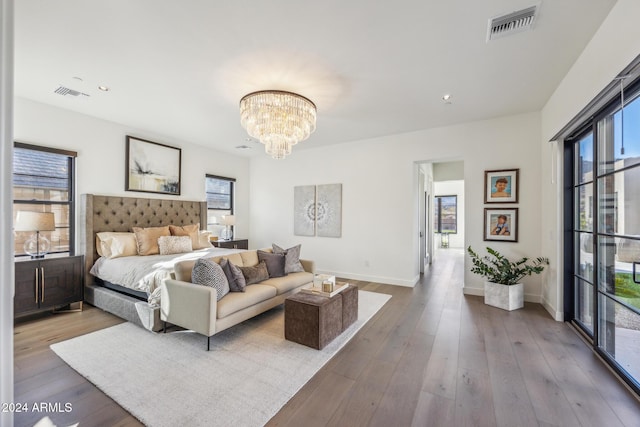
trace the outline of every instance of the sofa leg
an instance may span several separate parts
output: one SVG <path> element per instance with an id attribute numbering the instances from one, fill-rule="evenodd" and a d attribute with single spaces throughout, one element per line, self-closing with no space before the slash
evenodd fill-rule
<path id="1" fill-rule="evenodd" d="M 210 337 L 211 339 L 210 335 L 208 338 L 207 336 L 207 351 L 210 351 Z"/>
<path id="2" fill-rule="evenodd" d="M 166 333 L 166 328 L 167 322 L 165 321 L 163 321 L 163 333 Z"/>

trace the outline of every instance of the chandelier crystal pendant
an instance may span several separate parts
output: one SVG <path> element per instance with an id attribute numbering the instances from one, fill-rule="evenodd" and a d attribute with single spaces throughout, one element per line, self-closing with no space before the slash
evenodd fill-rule
<path id="1" fill-rule="evenodd" d="M 247 131 L 250 136 L 259 140 L 265 147 L 266 153 L 275 159 L 282 159 L 291 153 L 293 145 L 308 138 L 316 127 L 316 107 L 314 103 L 305 97 L 291 92 L 275 90 L 265 90 L 251 93 L 243 97 L 240 102 L 241 124 Z"/>

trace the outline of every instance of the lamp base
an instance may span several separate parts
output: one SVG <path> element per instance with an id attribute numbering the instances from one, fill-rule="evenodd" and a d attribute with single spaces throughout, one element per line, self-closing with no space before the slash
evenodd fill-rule
<path id="1" fill-rule="evenodd" d="M 24 244 L 24 251 L 34 259 L 38 259 L 43 258 L 49 252 L 50 248 L 50 243 L 48 239 L 44 236 L 40 235 L 40 233 L 36 233 L 36 234 L 30 237 Z"/>
<path id="2" fill-rule="evenodd" d="M 232 240 L 233 236 L 233 234 L 232 230 L 230 226 L 227 226 L 226 228 L 221 231 L 220 238 L 224 240 Z"/>

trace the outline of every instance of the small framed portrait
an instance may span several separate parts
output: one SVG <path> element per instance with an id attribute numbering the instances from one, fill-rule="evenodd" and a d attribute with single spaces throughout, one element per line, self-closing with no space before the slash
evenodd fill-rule
<path id="1" fill-rule="evenodd" d="M 518 242 L 518 208 L 484 208 L 484 241 L 495 241 Z"/>
<path id="2" fill-rule="evenodd" d="M 519 169 L 510 169 L 508 170 L 499 170 L 485 171 L 485 203 L 518 203 L 518 187 Z"/>

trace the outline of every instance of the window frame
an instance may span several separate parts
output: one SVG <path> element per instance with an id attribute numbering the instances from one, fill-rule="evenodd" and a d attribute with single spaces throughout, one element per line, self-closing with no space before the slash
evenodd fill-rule
<path id="1" fill-rule="evenodd" d="M 450 195 L 440 195 L 434 196 L 434 215 L 437 219 L 437 224 L 434 224 L 434 233 L 443 234 L 457 234 L 458 226 L 458 211 L 457 194 L 452 194 Z M 442 198 L 447 198 L 451 197 L 455 198 L 455 231 L 442 231 Z"/>
<path id="2" fill-rule="evenodd" d="M 221 194 L 219 193 L 211 193 L 207 191 L 207 179 L 213 179 L 220 180 L 229 182 L 230 186 L 230 193 L 229 197 L 230 209 L 220 209 L 210 208 L 207 201 L 207 220 L 206 229 L 210 230 L 210 226 L 219 226 L 224 225 L 219 223 L 209 223 L 209 213 L 213 211 L 214 212 L 230 212 L 231 215 L 235 215 L 235 194 L 236 178 L 228 177 L 217 175 L 209 174 L 205 174 L 205 200 L 207 200 L 207 194 Z M 231 227 L 234 229 L 234 226 Z"/>
<path id="3" fill-rule="evenodd" d="M 69 150 L 36 145 L 18 141 L 14 141 L 14 149 L 20 149 L 36 151 L 43 153 L 49 153 L 59 155 L 67 156 L 68 168 L 68 180 L 69 184 L 67 188 L 68 193 L 68 197 L 66 201 L 44 200 L 20 200 L 15 198 L 15 185 L 13 182 L 14 171 L 12 169 L 12 187 L 13 195 L 12 199 L 14 207 L 20 205 L 54 205 L 67 206 L 69 214 L 68 228 L 69 238 L 68 251 L 52 251 L 48 254 L 68 254 L 68 256 L 75 256 L 76 223 L 75 218 L 75 202 L 76 198 L 75 191 L 75 172 L 77 152 Z M 14 254 L 15 258 L 20 258 L 30 256 L 27 254 Z M 15 156 L 12 162 L 12 167 L 15 160 Z M 14 237 L 14 249 L 16 243 Z M 56 228 L 61 228 L 56 224 Z"/>

